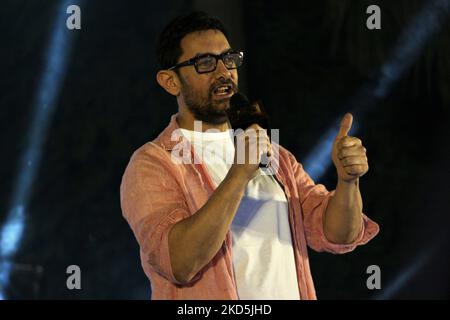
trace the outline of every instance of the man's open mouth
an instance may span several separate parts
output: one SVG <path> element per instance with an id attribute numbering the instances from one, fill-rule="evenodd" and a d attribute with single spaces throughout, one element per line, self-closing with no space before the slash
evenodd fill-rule
<path id="1" fill-rule="evenodd" d="M 216 87 L 213 91 L 213 95 L 222 98 L 231 97 L 233 94 L 234 93 L 233 86 L 229 84 L 223 84 L 225 85 L 220 85 Z"/>

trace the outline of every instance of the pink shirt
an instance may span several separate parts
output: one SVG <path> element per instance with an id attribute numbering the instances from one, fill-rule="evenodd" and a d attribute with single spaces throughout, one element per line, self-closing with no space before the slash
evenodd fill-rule
<path id="1" fill-rule="evenodd" d="M 175 164 L 171 158 L 171 152 L 184 138 L 180 136 L 178 140 L 171 141 L 172 132 L 179 127 L 174 114 L 171 118 L 170 123 L 155 140 L 144 145 L 133 154 L 123 176 L 121 187 L 121 205 L 123 214 L 130 226 L 140 246 L 140 253 L 142 266 L 151 283 L 152 291 L 152 299 L 213 299 L 217 300 L 238 299 L 237 290 L 233 272 L 231 232 L 227 233 L 223 246 L 212 260 L 188 283 L 180 283 L 175 279 L 171 267 L 168 242 L 168 236 L 170 229 L 175 223 L 192 215 L 204 205 L 214 191 L 215 186 L 203 164 L 194 161 L 190 164 Z M 379 228 L 377 224 L 364 215 L 361 231 L 354 243 L 348 244 L 335 244 L 328 241 L 323 233 L 322 216 L 334 191 L 330 192 L 321 184 L 316 185 L 290 152 L 279 145 L 277 163 L 279 169 L 276 176 L 284 188 L 289 208 L 289 214 L 299 291 L 301 299 L 316 299 L 316 295 L 308 259 L 307 246 L 317 251 L 326 251 L 337 254 L 345 253 L 354 250 L 356 246 L 365 244 L 378 233 Z M 190 148 L 190 156 L 195 157 L 193 148 Z"/>

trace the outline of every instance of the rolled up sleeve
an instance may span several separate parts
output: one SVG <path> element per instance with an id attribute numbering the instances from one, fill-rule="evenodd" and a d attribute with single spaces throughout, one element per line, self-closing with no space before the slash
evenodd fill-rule
<path id="1" fill-rule="evenodd" d="M 354 250 L 357 246 L 365 244 L 377 235 L 379 231 L 379 226 L 364 214 L 360 231 L 357 237 L 352 243 L 346 244 L 336 244 L 329 241 L 324 234 L 323 223 L 323 217 L 330 199 L 334 195 L 334 191 L 328 191 L 323 184 L 315 184 L 313 180 L 298 162 L 292 154 L 290 154 L 291 165 L 294 171 L 294 175 L 298 190 L 299 197 L 301 205 L 303 217 L 303 222 L 306 240 L 309 247 L 316 251 L 325 251 L 337 254 L 347 253 Z"/>
<path id="2" fill-rule="evenodd" d="M 171 227 L 179 221 L 188 217 L 189 213 L 181 190 L 174 177 L 159 159 L 146 154 L 139 154 L 135 153 L 129 163 L 123 177 L 120 190 L 121 196 L 121 206 L 123 215 L 128 222 L 140 246 L 143 263 L 147 263 L 159 274 L 173 283 L 181 284 L 175 279 L 171 266 L 168 237 Z"/>

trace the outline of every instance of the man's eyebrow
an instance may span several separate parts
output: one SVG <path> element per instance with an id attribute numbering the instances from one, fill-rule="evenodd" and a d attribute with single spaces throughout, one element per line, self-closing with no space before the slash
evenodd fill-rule
<path id="1" fill-rule="evenodd" d="M 216 55 L 210 52 L 199 52 L 201 53 L 196 53 L 195 55 L 196 57 L 199 56 L 211 54 L 212 55 Z M 228 48 L 224 50 L 219 54 L 227 53 L 233 51 L 233 49 L 232 48 Z"/>

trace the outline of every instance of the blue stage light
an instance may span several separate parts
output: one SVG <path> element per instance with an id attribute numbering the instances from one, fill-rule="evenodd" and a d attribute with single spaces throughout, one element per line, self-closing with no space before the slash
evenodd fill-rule
<path id="1" fill-rule="evenodd" d="M 26 149 L 21 158 L 18 169 L 18 176 L 15 183 L 9 211 L 5 223 L 0 230 L 0 299 L 6 298 L 5 291 L 8 285 L 11 268 L 10 262 L 19 246 L 25 229 L 26 212 L 32 188 L 40 162 L 49 125 L 53 114 L 62 84 L 64 80 L 67 67 L 67 63 L 73 37 L 73 31 L 68 30 L 66 26 L 67 12 L 67 7 L 71 5 L 78 5 L 80 1 L 72 0 L 65 0 L 60 3 L 46 54 L 46 63 L 40 84 L 37 89 L 33 107 L 34 113 L 28 134 L 26 138 Z"/>
<path id="2" fill-rule="evenodd" d="M 395 84 L 413 64 L 423 51 L 430 38 L 440 30 L 449 17 L 450 11 L 450 0 L 434 0 L 426 2 L 417 14 L 406 27 L 398 39 L 385 63 L 381 66 L 377 76 L 372 83 L 363 85 L 349 101 L 348 105 L 340 109 L 352 112 L 355 116 L 354 127 L 350 134 L 357 132 L 357 123 L 355 123 L 364 113 L 377 106 L 376 102 L 385 97 L 391 90 Z M 316 146 L 307 156 L 303 161 L 305 169 L 315 181 L 320 179 L 325 173 L 331 164 L 331 154 L 333 142 L 339 128 L 339 123 L 335 123 L 319 140 Z"/>

